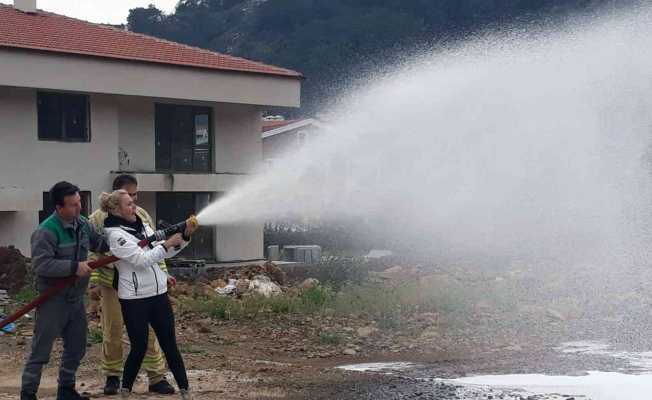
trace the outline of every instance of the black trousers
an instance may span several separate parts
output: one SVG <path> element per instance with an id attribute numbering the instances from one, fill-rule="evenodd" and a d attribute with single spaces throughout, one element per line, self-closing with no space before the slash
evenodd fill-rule
<path id="1" fill-rule="evenodd" d="M 150 325 L 155 333 L 170 369 L 180 389 L 189 389 L 188 381 L 185 367 L 176 342 L 175 325 L 173 311 L 167 293 L 157 296 L 141 299 L 128 300 L 120 299 L 121 308 L 128 335 L 130 340 L 131 348 L 124 367 L 122 387 L 131 390 L 147 351 L 148 335 Z"/>

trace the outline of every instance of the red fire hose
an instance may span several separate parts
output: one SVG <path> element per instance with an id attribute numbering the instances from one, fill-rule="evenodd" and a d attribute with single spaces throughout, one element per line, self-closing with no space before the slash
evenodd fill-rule
<path id="1" fill-rule="evenodd" d="M 72 276 L 60 279 L 51 287 L 42 293 L 32 301 L 1 321 L 0 322 L 0 330 L 6 326 L 20 318 L 33 309 L 46 302 L 48 299 L 57 294 L 67 287 L 76 282 L 78 278 L 77 276 Z M 89 267 L 92 269 L 103 267 L 119 260 L 119 258 L 112 256 L 108 256 L 88 263 Z M 144 247 L 150 242 L 147 238 L 139 242 L 139 247 Z"/>

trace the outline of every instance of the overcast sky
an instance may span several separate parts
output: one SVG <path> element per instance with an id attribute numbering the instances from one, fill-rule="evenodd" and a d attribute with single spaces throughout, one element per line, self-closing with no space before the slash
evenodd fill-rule
<path id="1" fill-rule="evenodd" d="M 93 22 L 117 24 L 125 23 L 130 9 L 138 7 L 146 7 L 150 4 L 154 4 L 158 8 L 168 13 L 173 11 L 178 0 L 37 0 L 37 8 Z M 0 0 L 1 3 L 13 4 L 13 0 Z"/>

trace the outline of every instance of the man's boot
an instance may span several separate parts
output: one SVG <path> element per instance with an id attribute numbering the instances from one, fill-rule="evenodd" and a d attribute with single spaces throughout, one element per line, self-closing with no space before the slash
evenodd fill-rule
<path id="1" fill-rule="evenodd" d="M 75 389 L 74 387 L 70 387 L 60 386 L 57 391 L 57 395 L 56 400 L 90 400 L 90 397 L 80 395 Z"/>
<path id="2" fill-rule="evenodd" d="M 116 376 L 108 376 L 106 380 L 105 386 L 103 391 L 105 395 L 116 395 L 118 392 L 120 388 L 120 378 Z"/>

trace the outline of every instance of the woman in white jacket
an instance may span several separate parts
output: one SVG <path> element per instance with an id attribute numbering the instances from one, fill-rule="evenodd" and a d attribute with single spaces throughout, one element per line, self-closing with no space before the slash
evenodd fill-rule
<path id="1" fill-rule="evenodd" d="M 148 334 L 148 325 L 154 330 L 169 367 L 179 387 L 182 399 L 190 399 L 188 380 L 184 364 L 176 342 L 174 317 L 167 293 L 168 282 L 175 284 L 174 279 L 161 270 L 158 263 L 161 259 L 173 257 L 187 245 L 196 227 L 190 223 L 183 235 L 179 233 L 162 242 L 154 243 L 142 249 L 138 244 L 140 241 L 154 233 L 153 228 L 144 223 L 136 214 L 136 206 L 126 191 L 118 190 L 111 193 L 103 193 L 100 197 L 101 209 L 109 214 L 105 222 L 105 231 L 112 254 L 121 259 L 115 263 L 116 272 L 114 280 L 114 286 L 118 292 L 123 316 L 131 346 L 124 368 L 121 393 L 123 398 L 129 396 L 147 350 Z"/>

